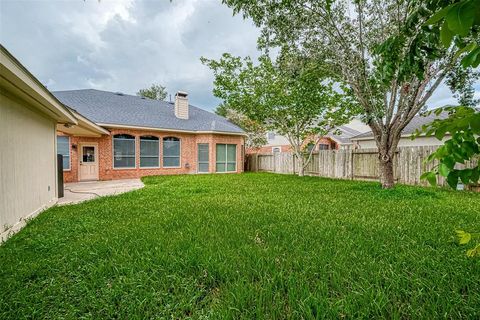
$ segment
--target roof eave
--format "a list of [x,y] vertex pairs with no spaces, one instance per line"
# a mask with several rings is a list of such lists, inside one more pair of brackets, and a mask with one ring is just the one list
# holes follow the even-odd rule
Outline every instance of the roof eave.
[[125,125],[121,124],[101,123],[97,123],[97,125],[106,128],[121,128],[128,129],[147,130],[156,131],[173,132],[177,132],[195,134],[213,134],[234,135],[245,136],[248,135],[244,132],[232,132],[228,131],[208,130],[187,130],[167,128],[147,127],[143,126]]
[[20,62],[0,44],[0,86],[6,91],[28,102],[33,107],[52,118],[58,122],[63,123],[77,124],[77,121],[71,112],[49,92],[47,88],[40,83]]

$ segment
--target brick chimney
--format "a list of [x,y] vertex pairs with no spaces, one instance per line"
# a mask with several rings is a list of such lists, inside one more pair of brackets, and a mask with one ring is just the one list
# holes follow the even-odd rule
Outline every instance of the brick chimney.
[[189,110],[188,95],[186,92],[178,91],[175,96],[175,116],[180,119],[188,119],[189,117]]

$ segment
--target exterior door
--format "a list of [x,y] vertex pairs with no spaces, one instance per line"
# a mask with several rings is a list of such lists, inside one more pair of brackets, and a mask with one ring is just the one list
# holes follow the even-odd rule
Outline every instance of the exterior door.
[[207,143],[200,143],[202,144],[198,144],[198,148],[197,169],[198,173],[208,173],[209,171],[209,144]]
[[91,180],[98,180],[98,151],[97,145],[93,144],[80,144],[80,150],[79,179],[80,181]]

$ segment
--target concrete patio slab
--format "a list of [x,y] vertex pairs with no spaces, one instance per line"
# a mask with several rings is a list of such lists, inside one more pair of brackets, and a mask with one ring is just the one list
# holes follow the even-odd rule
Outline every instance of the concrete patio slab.
[[103,196],[120,194],[126,192],[142,188],[144,185],[140,179],[125,179],[123,180],[98,181],[71,183],[66,183],[64,187],[64,197],[59,199],[57,204],[60,205],[72,204],[81,202]]

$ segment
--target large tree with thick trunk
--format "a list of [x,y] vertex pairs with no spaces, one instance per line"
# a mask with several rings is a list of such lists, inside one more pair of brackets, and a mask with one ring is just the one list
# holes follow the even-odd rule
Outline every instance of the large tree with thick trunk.
[[317,60],[331,75],[336,81],[347,84],[361,106],[364,119],[372,131],[379,151],[380,177],[383,188],[391,188],[394,184],[393,159],[402,131],[412,119],[425,105],[434,92],[445,79],[456,77],[456,66],[461,55],[457,54],[454,46],[445,47],[439,45],[438,37],[449,37],[448,31],[436,33],[430,31],[441,26],[425,24],[435,9],[434,1],[406,0],[326,1],[308,0],[304,1],[266,0],[247,1],[243,0],[222,0],[235,11],[252,19],[263,30],[258,45],[267,49],[275,46],[282,47],[284,51],[289,47]]

